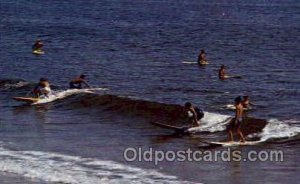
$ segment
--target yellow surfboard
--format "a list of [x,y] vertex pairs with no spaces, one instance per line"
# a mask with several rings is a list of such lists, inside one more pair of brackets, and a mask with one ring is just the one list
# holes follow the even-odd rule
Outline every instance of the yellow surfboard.
[[13,97],[12,99],[20,102],[31,103],[35,103],[39,101],[41,99],[39,98],[24,97]]
[[33,50],[32,53],[38,55],[43,55],[45,52],[41,50]]

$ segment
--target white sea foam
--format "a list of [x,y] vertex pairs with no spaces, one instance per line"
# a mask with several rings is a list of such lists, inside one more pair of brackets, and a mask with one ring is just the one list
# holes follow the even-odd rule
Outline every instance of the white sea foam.
[[19,81],[18,83],[12,84],[6,84],[4,85],[5,89],[18,88],[28,85],[30,83],[23,81]]
[[99,183],[103,184],[107,183],[111,184],[112,183],[159,183],[182,184],[188,184],[194,182],[180,181],[177,177],[163,174],[154,170],[148,170],[130,166],[111,161],[108,161],[90,158],[84,158],[76,156],[72,156],[61,154],[36,151],[15,151],[6,149],[2,147],[0,149],[0,172],[8,172],[38,180],[42,180],[48,182],[54,182],[78,184],[84,184]]
[[202,131],[211,132],[224,131],[226,128],[226,123],[227,125],[231,118],[231,116],[218,114],[216,113],[205,112],[204,114],[204,118],[202,120],[201,118],[200,127],[194,127],[187,130],[192,133],[199,132],[204,132]]
[[56,100],[62,99],[69,96],[77,94],[88,93],[95,93],[96,91],[100,91],[109,90],[106,88],[92,88],[88,89],[70,89],[63,91],[53,91],[51,95],[49,97],[45,98],[42,99],[35,103],[32,105],[41,104],[52,102]]
[[300,134],[300,127],[295,125],[291,125],[286,121],[280,121],[276,119],[272,119],[268,121],[268,123],[261,133],[259,134],[258,135],[262,141],[266,141],[271,139],[286,138],[293,137]]
[[[261,133],[252,134],[247,136],[247,137],[251,138],[255,137],[259,137],[261,142],[262,141],[266,141],[270,139],[274,139],[285,138],[293,137],[300,134],[300,126],[296,126],[295,124],[299,123],[298,121],[280,121],[276,119],[270,119],[267,124],[263,129]],[[215,132],[222,131],[226,130],[226,126],[230,121],[232,117],[227,115],[221,115],[221,114],[205,112],[204,118],[202,120],[201,118],[201,123],[200,127],[194,127],[187,130],[192,133],[201,132]],[[292,122],[295,125],[293,125],[289,124]]]

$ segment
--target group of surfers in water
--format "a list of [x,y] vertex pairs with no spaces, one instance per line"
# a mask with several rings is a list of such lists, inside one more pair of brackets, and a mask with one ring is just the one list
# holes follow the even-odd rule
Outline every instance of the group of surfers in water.
[[[244,142],[246,141],[244,136],[241,130],[242,125],[246,116],[245,110],[250,109],[250,105],[254,104],[250,103],[249,96],[239,96],[235,98],[235,116],[233,120],[230,123],[228,127],[228,133],[230,142],[234,141],[234,134],[232,133],[236,132],[239,136],[240,138],[240,142]],[[187,114],[190,114],[190,124],[194,126],[199,126],[200,124],[200,119],[202,118],[197,117],[196,108],[191,105],[192,104],[188,102],[185,104],[185,108],[187,112]],[[224,80],[224,79],[233,78],[241,78],[238,76],[231,76],[227,75],[226,70],[227,67],[225,65],[221,65],[218,74],[219,79]],[[198,58],[197,62],[200,66],[204,66],[210,63],[208,61],[206,58],[206,54],[204,50],[201,50],[198,56]]]
[[[221,65],[219,69],[218,75],[219,79],[223,80],[229,78],[241,78],[238,76],[231,76],[227,75],[226,70],[227,67],[225,65]],[[206,53],[205,50],[201,50],[198,56],[197,62],[199,66],[205,66],[209,64],[209,63],[206,57]]]
[[[233,136],[234,130],[238,134],[240,138],[240,142],[246,142],[245,138],[241,130],[241,127],[244,121],[246,114],[244,111],[245,109],[249,109],[250,101],[248,96],[240,97],[240,96],[235,98],[235,117],[230,123],[228,129],[229,140],[232,141],[234,140]],[[194,127],[200,126],[200,121],[204,116],[204,112],[199,108],[193,105],[189,102],[184,104],[185,113],[189,120],[189,124]],[[32,91],[33,95],[38,98],[43,97],[47,97],[51,94],[51,90],[49,81],[45,78],[41,78],[39,82]],[[69,83],[69,89],[82,89],[84,85],[89,88],[89,86],[85,79],[86,76],[83,74],[73,79]],[[209,64],[208,60],[206,58],[206,54],[204,50],[201,50],[198,56],[197,63],[202,66]],[[226,70],[226,65],[221,65],[218,73],[219,79],[223,80],[231,77],[226,74],[225,68]],[[41,50],[43,46],[42,41],[38,39],[32,47],[32,50]]]

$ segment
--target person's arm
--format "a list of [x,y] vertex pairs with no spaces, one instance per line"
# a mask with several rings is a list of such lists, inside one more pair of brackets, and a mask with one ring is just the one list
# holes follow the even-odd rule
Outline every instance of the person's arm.
[[201,59],[201,55],[198,55],[198,57],[197,62],[200,63]]
[[41,88],[40,93],[48,98],[49,98],[49,93],[50,95],[51,89],[46,87],[42,89]]
[[82,82],[86,85],[86,87],[90,88],[90,87],[87,82],[83,80]]
[[223,70],[220,69],[219,72],[219,77],[220,79],[224,79],[225,78],[225,74]]
[[198,123],[197,113],[195,112],[194,108],[191,108],[191,112],[193,113],[193,120],[195,125],[198,126],[199,126]]

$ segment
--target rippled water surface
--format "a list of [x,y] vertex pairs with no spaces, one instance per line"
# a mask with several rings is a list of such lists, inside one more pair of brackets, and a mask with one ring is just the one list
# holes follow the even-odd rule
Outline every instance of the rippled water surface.
[[[287,0],[261,1],[257,0],[241,1],[222,0],[202,1],[193,0],[181,1],[128,1],[124,0],[107,1],[83,0],[65,1],[29,1],[19,0],[15,1],[1,0],[0,5],[1,20],[0,29],[0,122],[0,183],[184,183],[297,183],[299,176],[299,157],[300,107],[298,103],[300,98],[299,58],[300,26],[300,3],[296,0]],[[239,95],[249,95],[255,105],[249,113],[250,119],[249,127],[245,127],[245,131],[256,132],[253,136],[264,141],[261,145],[234,148],[245,153],[251,151],[285,150],[284,162],[164,162],[156,165],[152,162],[126,162],[123,158],[124,149],[131,147],[147,149],[151,147],[156,150],[206,150],[198,147],[201,140],[223,140],[227,138],[226,131],[227,118],[234,115],[233,111],[223,108],[228,104],[232,104],[234,98]],[[168,123],[176,124],[178,120],[176,114],[187,100],[202,107],[205,111],[202,127],[192,136],[184,136],[172,135],[172,131],[162,129],[149,123],[154,120],[162,119]],[[31,106],[26,106],[14,101],[10,97],[26,95],[40,77],[48,77],[57,96],[49,102]],[[68,83],[73,77],[85,72],[93,91],[67,91]],[[228,74],[241,76],[241,79],[219,80],[217,74],[218,69],[221,64],[226,64]],[[45,54],[39,56],[31,54],[31,46],[37,38],[43,39]],[[207,67],[199,67],[195,62],[200,49],[205,49],[210,63]],[[211,151],[224,150],[228,148],[216,148]],[[261,122],[267,125],[259,128]]]

